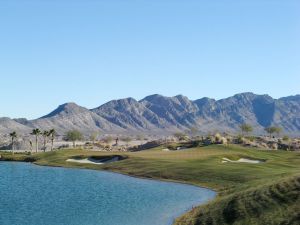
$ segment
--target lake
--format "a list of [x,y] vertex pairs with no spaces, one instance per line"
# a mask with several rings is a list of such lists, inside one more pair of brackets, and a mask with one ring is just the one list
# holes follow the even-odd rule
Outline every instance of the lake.
[[43,167],[28,163],[6,162],[0,162],[0,224],[3,225],[171,225],[174,219],[193,207],[206,202],[215,197],[216,193],[208,189],[188,185],[135,178],[114,173],[80,169],[69,169],[63,168]]

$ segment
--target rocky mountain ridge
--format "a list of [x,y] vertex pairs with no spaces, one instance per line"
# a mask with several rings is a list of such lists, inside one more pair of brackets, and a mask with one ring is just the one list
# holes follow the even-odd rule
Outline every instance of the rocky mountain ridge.
[[235,133],[239,131],[240,124],[245,123],[251,124],[254,128],[256,134],[263,134],[265,127],[273,125],[282,127],[284,133],[292,135],[300,135],[300,95],[285,97],[278,99],[274,99],[268,95],[258,95],[248,92],[235,95],[231,97],[219,100],[207,98],[203,98],[193,101],[182,95],[178,95],[173,97],[166,97],[159,94],[148,96],[139,101],[132,98],[121,99],[111,101],[93,109],[89,109],[79,106],[74,103],[68,103],[61,105],[49,114],[34,120],[20,119],[0,118],[0,133],[7,133],[12,131],[16,131],[22,133],[30,132],[33,128],[48,129],[55,128],[61,135],[69,130],[76,129],[88,135],[92,132],[97,131],[102,133],[121,134],[136,134],[140,133],[151,134],[170,134],[179,131],[184,131],[194,127],[198,128],[201,133],[216,132],[226,132]]

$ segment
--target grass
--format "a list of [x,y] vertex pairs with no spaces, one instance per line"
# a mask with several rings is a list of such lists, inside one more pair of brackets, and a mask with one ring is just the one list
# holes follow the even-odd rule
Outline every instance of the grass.
[[216,224],[293,224],[298,225],[300,220],[300,198],[299,194],[300,190],[300,176],[296,176],[288,179],[285,179],[237,193],[218,199],[203,207],[196,208],[176,221],[176,225],[193,225]]
[[[292,220],[300,221],[299,214],[296,213],[299,205],[300,153],[295,152],[273,151],[251,149],[233,145],[227,146],[216,145],[180,151],[161,152],[162,147],[146,151],[131,153],[118,153],[94,152],[79,150],[67,150],[36,154],[31,156],[20,154],[12,155],[8,153],[2,154],[2,160],[34,161],[36,164],[43,165],[58,166],[112,171],[139,177],[174,181],[209,187],[219,192],[218,197],[207,205],[196,208],[178,220],[176,225],[222,224],[293,224],[285,220],[286,215]],[[120,155],[125,159],[116,163],[102,165],[80,164],[66,162],[67,159],[77,157],[107,156]],[[223,157],[235,160],[241,158],[257,159],[264,160],[265,163],[257,164],[235,163],[221,163]]]

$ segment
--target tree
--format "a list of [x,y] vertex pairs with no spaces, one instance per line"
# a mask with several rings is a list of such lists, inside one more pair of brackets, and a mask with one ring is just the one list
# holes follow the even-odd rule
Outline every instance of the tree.
[[51,141],[51,151],[53,151],[54,140],[56,135],[56,133],[55,129],[51,129],[49,132],[49,134]]
[[30,153],[32,153],[33,147],[32,140],[30,138],[29,142],[30,148]]
[[290,140],[289,136],[285,135],[286,136],[283,136],[282,140],[287,142],[288,141]]
[[189,133],[190,133],[192,137],[194,137],[198,134],[199,130],[195,127],[191,127],[193,128],[190,128]]
[[272,126],[270,127],[266,127],[265,130],[270,136],[271,139],[273,133],[277,133],[277,135],[279,135],[282,129],[279,127]]
[[179,140],[179,141],[184,139],[186,136],[184,133],[180,132],[177,132],[173,134],[175,138]]
[[251,125],[247,124],[243,124],[239,126],[241,127],[240,128],[242,132],[243,137],[245,133],[247,136],[249,133],[253,131],[253,127]]
[[143,134],[138,134],[140,135],[137,135],[136,139],[140,141],[144,140],[144,138],[145,138]]
[[265,130],[270,136],[271,139],[273,133],[275,132],[273,127],[266,127]]
[[122,142],[123,140],[126,144],[127,147],[129,145],[129,141],[130,142],[133,140],[129,137],[124,137],[123,139],[122,137]]
[[46,147],[48,140],[49,135],[50,137],[50,132],[48,131],[44,131],[42,132],[43,140],[43,149],[45,153],[46,149]]
[[280,127],[275,127],[275,132],[277,135],[278,137],[280,133],[281,133],[282,129],[281,127]]
[[12,154],[14,154],[14,153],[15,147],[14,149],[15,145],[14,147],[15,143],[15,139],[17,138],[17,134],[15,131],[9,134],[9,135],[11,139],[12,149]]
[[289,136],[285,135],[286,136],[283,136],[282,140],[288,143],[288,150],[292,149],[291,148],[291,140]]
[[110,145],[113,140],[113,137],[109,136],[107,138],[106,136],[103,140],[106,144]]
[[74,130],[67,132],[65,138],[68,141],[72,141],[73,143],[73,148],[77,147],[76,146],[76,143],[74,142],[78,141],[83,140],[83,136],[81,132],[77,130]]
[[30,134],[35,136],[36,148],[36,154],[38,151],[38,137],[40,136],[41,132],[39,129],[33,129],[32,133]]
[[93,132],[90,136],[90,140],[91,140],[94,145],[96,140],[97,140],[99,133],[97,132]]

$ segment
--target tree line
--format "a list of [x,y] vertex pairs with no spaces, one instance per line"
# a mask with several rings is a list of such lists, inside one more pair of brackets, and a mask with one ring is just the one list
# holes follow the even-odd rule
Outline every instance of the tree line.
[[[54,129],[42,131],[40,129],[36,128],[37,129],[33,129],[30,135],[34,136],[35,142],[35,152],[37,153],[39,150],[39,138],[42,137],[42,141],[43,145],[42,150],[46,151],[46,146],[48,142],[49,144],[49,139],[51,142],[51,151],[53,151],[54,141],[56,136],[56,132]],[[73,144],[73,148],[77,147],[76,146],[76,141],[80,141],[85,139],[83,135],[80,131],[76,130],[72,130],[67,132],[64,136],[63,140],[72,142]],[[9,135],[11,139],[12,153],[14,154],[16,140],[18,137],[17,133],[15,131],[9,134]],[[107,136],[103,141],[108,144],[110,144],[114,139],[118,144],[119,138],[115,139],[111,136]],[[90,139],[93,143],[94,144],[96,140],[99,133],[96,132],[91,134]],[[124,137],[120,139],[120,140],[126,142],[127,144],[133,140],[129,137]],[[32,152],[33,146],[33,144],[31,140],[29,140],[30,147],[30,151]]]
[[[37,128],[32,130],[33,131],[29,134],[35,137],[35,149],[36,153],[38,152],[39,148],[39,137],[43,137],[43,150],[46,151],[46,146],[50,139],[51,143],[51,151],[53,151],[54,141],[56,136],[56,132],[55,129],[46,130],[42,131]],[[79,141],[84,139],[82,133],[79,131],[75,130],[71,130],[65,134],[64,140],[67,141],[71,141],[73,144],[74,149],[76,146],[75,141]],[[272,135],[276,133],[277,135],[281,134],[282,128],[274,126],[270,126],[265,128],[265,130],[269,135],[271,139]],[[249,124],[241,124],[240,127],[243,136],[245,135],[249,135],[254,130],[252,126]],[[12,153],[14,154],[15,146],[15,142],[18,136],[16,132],[14,131],[9,134],[9,135],[11,139]],[[194,137],[199,131],[196,127],[192,127],[187,133]],[[178,132],[173,135],[180,140],[181,139],[185,137],[187,135],[184,133]],[[130,139],[132,138],[127,137],[122,139],[120,139],[128,144],[132,140]],[[107,137],[104,141],[104,142],[109,143],[113,141],[113,137]],[[96,138],[96,134],[92,134],[90,138],[93,142],[94,142]],[[31,140],[29,140],[30,147],[32,152],[33,146],[33,144]]]
[[[197,127],[193,127],[188,130],[184,132],[177,132],[173,134],[174,137],[179,140],[184,140],[189,137],[188,136],[193,138],[197,136],[197,134],[201,131],[196,128]],[[254,131],[254,128],[249,124],[243,123],[245,124],[241,124],[239,127],[241,131],[241,135],[243,136],[248,135]],[[282,127],[270,126],[269,127],[265,127],[265,131],[269,136],[271,138],[273,134],[277,134],[278,136],[282,131]],[[285,138],[287,137],[286,135]]]
[[[29,134],[35,137],[35,147],[36,153],[38,152],[39,148],[39,137],[42,136],[43,140],[43,150],[46,151],[46,146],[49,140],[51,141],[51,151],[53,151],[54,142],[56,134],[56,133],[55,129],[53,129],[42,131],[40,129],[36,128],[37,129],[33,129],[31,133]],[[14,154],[15,146],[15,140],[16,140],[18,136],[16,132],[14,131],[8,135],[11,137],[12,154]],[[29,140],[29,142],[31,150],[31,152],[33,148],[33,144],[31,140]]]
[[[272,126],[264,128],[265,132],[269,134],[269,135],[271,139],[272,135],[276,133],[278,135],[282,132],[282,128],[281,127]],[[244,124],[240,125],[240,130],[241,128],[242,135],[247,135],[252,132],[253,132],[253,127],[249,124]]]

